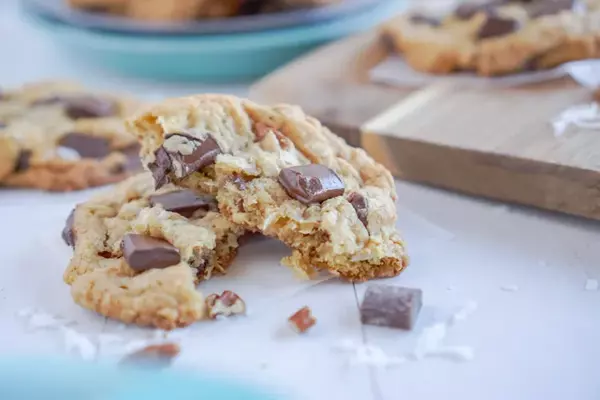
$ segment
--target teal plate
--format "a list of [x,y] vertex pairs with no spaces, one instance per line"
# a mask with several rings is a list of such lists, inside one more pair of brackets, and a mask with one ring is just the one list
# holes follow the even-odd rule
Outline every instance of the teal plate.
[[366,11],[334,20],[316,24],[285,29],[239,34],[183,36],[136,35],[103,32],[81,29],[53,20],[47,19],[29,10],[23,10],[26,16],[58,44],[78,59],[122,73],[138,77],[165,80],[189,80],[209,82],[223,82],[246,81],[259,77],[290,61],[306,52],[326,43],[373,27],[401,10],[404,4],[404,0],[391,0],[382,2]]

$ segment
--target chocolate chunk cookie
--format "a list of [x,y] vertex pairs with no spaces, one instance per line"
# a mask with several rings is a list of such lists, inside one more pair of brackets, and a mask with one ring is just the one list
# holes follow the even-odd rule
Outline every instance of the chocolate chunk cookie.
[[352,148],[317,121],[293,106],[264,106],[239,98],[216,95],[200,95],[166,101],[140,114],[128,122],[128,128],[143,142],[142,161],[152,173],[157,188],[171,184],[192,190],[198,194],[214,194],[221,212],[229,221],[250,231],[278,238],[290,246],[293,254],[282,261],[302,274],[310,276],[317,270],[326,270],[347,280],[356,281],[398,275],[408,263],[402,239],[396,229],[395,187],[391,174],[360,149]]
[[430,73],[443,74],[464,70],[473,71],[482,76],[503,75],[527,70],[552,68],[569,61],[600,57],[600,0],[493,0],[481,1],[471,0],[461,4],[446,16],[440,19],[421,14],[402,15],[383,26],[383,35],[392,41],[396,49],[414,69]]
[[77,206],[67,218],[62,236],[66,244],[73,248],[73,256],[63,278],[71,287],[71,293],[75,302],[84,307],[123,322],[169,329],[188,325],[206,317],[205,299],[195,286],[198,282],[224,272],[236,255],[239,237],[243,234],[243,230],[225,219],[217,210],[214,198],[207,194],[198,194],[189,190],[167,185],[155,192],[153,177],[146,172],[118,184],[113,189]]
[[0,186],[35,188],[53,191],[71,191],[120,181],[141,170],[139,159],[139,146],[134,138],[124,130],[123,118],[134,111],[140,105],[136,101],[103,94],[92,93],[74,84],[64,83],[39,83],[26,85],[16,90],[3,91],[0,101]]

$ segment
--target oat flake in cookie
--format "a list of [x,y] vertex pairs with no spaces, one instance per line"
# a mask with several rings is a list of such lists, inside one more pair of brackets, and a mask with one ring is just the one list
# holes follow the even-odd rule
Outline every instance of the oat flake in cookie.
[[135,111],[140,104],[136,101],[116,96],[91,92],[74,84],[49,82],[27,85],[15,90],[4,90],[0,99],[0,186],[36,188],[54,191],[78,190],[120,181],[142,170],[139,160],[139,146],[133,137],[126,132],[123,123],[124,118]]
[[209,318],[205,298],[196,288],[197,283],[219,273],[223,273],[236,255],[239,238],[244,231],[226,220],[213,206],[214,200],[209,200],[209,195],[190,195],[189,191],[166,185],[156,192],[151,174],[144,173],[120,183],[116,187],[81,204],[67,217],[62,237],[73,249],[73,256],[64,274],[64,281],[71,285],[71,294],[76,303],[99,314],[128,323],[170,329],[188,325],[196,321]]
[[548,69],[570,61],[600,57],[598,42],[600,36],[600,0],[467,0],[440,19],[420,14],[406,14],[392,20],[383,27],[383,35],[392,42],[395,48],[414,69],[428,73],[445,74],[457,71],[473,71],[482,76],[495,76],[531,70]]
[[305,276],[310,276],[317,270],[326,270],[347,280],[356,281],[398,275],[408,263],[402,239],[396,229],[395,187],[391,174],[362,150],[351,147],[299,108],[287,105],[265,106],[235,97],[220,95],[200,95],[184,98],[168,100],[145,111],[128,121],[128,127],[142,142],[142,161],[153,174],[157,187],[170,182],[182,188],[215,195],[221,212],[229,221],[250,231],[278,238],[292,248],[292,255],[282,261]]

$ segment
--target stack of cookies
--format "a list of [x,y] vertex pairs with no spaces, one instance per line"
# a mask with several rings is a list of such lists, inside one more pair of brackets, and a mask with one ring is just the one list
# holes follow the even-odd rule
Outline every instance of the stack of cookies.
[[195,284],[216,274],[224,273],[234,258],[242,236],[249,234],[263,234],[280,240],[290,247],[292,253],[281,262],[308,279],[318,271],[326,271],[345,280],[356,281],[395,276],[408,265],[404,244],[396,228],[395,186],[391,174],[362,150],[351,147],[296,106],[263,106],[244,99],[221,95],[200,95],[164,101],[128,120],[127,127],[141,144],[141,161],[147,171],[119,184],[112,190],[77,206],[68,219],[62,236],[75,252],[64,276],[77,303],[100,314],[126,322],[168,329],[184,326],[215,315]]
[[570,61],[600,57],[600,0],[468,0],[446,15],[438,16],[419,14],[404,15],[384,25],[384,34],[414,69],[428,73],[445,74],[457,71],[472,71],[483,76],[493,76],[533,70],[548,69]]

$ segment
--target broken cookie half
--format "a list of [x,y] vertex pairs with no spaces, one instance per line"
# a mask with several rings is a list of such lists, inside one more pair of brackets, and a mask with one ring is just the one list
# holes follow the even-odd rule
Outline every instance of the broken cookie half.
[[168,185],[156,191],[150,174],[141,174],[122,183],[112,190],[76,207],[68,219],[62,237],[75,251],[63,278],[70,285],[73,299],[82,306],[106,316],[126,322],[166,329],[184,326],[208,317],[206,301],[202,294],[196,290],[196,284],[216,273],[223,273],[236,255],[239,238],[244,231],[228,221],[219,213],[213,196],[200,194]]
[[362,150],[351,147],[297,107],[285,105],[275,106],[262,106],[247,100],[221,95],[200,95],[191,97],[168,100],[128,121],[129,130],[137,136],[142,145],[142,162],[152,174],[157,188],[171,183],[198,193],[210,193],[215,195],[221,212],[229,221],[247,230],[278,238],[292,248],[292,255],[282,261],[308,277],[318,270],[326,270],[347,280],[356,281],[398,275],[408,263],[403,241],[396,229],[395,187],[391,174]]

